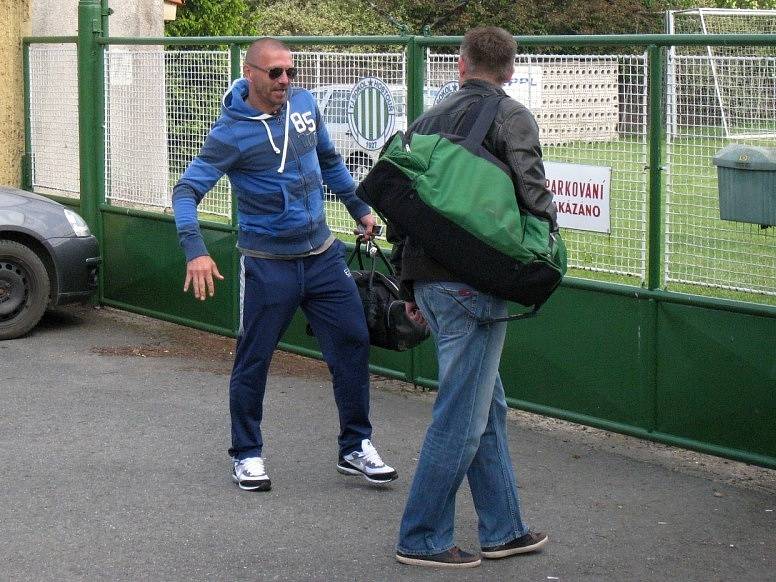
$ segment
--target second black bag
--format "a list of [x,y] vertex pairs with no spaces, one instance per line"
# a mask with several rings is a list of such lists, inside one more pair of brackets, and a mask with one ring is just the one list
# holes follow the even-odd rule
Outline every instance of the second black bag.
[[[363,238],[359,235],[354,249],[348,260],[352,276],[357,286],[364,310],[370,338],[371,345],[397,351],[405,351],[414,347],[429,337],[430,332],[426,325],[420,325],[409,319],[405,311],[405,302],[399,298],[399,289],[392,267],[379,247],[370,243],[365,244],[371,265],[365,270],[361,252]],[[375,269],[378,255],[386,267],[388,274],[381,273]],[[358,270],[352,268],[356,257],[359,265]]]

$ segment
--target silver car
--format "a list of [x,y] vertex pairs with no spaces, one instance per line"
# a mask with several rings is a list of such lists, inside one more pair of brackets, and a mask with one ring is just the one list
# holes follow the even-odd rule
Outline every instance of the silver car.
[[26,334],[37,324],[47,307],[86,300],[96,291],[100,257],[97,240],[90,232],[86,222],[74,211],[45,197],[15,188],[0,186],[0,340],[15,338]]

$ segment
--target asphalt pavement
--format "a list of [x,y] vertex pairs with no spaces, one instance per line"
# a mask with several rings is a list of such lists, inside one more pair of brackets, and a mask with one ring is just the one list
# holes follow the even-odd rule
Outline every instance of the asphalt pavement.
[[[116,310],[76,306],[50,312],[32,334],[22,339],[0,342],[0,492],[0,580],[343,580],[708,581],[776,581],[776,472],[522,413],[511,414],[509,429],[511,452],[519,480],[524,517],[532,528],[548,532],[551,541],[541,553],[484,562],[480,568],[454,572],[406,566],[394,561],[394,548],[400,519],[434,396],[401,383],[374,377],[372,396],[373,440],[385,460],[399,471],[400,479],[383,488],[336,472],[337,415],[324,365],[296,356],[276,355],[265,401],[265,457],[274,488],[266,493],[241,492],[230,479],[228,397],[228,374],[234,341]],[[458,494],[457,543],[468,551],[477,550],[476,516],[466,487]]]

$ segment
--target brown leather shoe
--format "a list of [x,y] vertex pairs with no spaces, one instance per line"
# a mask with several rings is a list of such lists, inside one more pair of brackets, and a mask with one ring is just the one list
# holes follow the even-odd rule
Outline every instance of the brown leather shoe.
[[396,559],[401,563],[411,565],[447,568],[472,568],[480,565],[481,561],[480,557],[461,550],[459,547],[455,546],[446,551],[431,555],[411,555],[396,551]]
[[507,543],[496,546],[484,547],[481,548],[482,556],[489,559],[498,559],[508,557],[514,555],[528,553],[536,551],[543,547],[548,541],[548,537],[546,533],[529,531],[528,533]]

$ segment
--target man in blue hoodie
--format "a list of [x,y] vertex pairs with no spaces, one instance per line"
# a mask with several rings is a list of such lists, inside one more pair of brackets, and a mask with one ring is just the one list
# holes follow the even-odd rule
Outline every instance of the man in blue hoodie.
[[235,81],[223,99],[221,116],[214,124],[202,148],[174,188],[172,201],[178,235],[188,263],[183,292],[192,287],[195,298],[202,300],[214,295],[216,279],[223,279],[204,244],[197,221],[197,205],[224,174],[228,176],[237,202],[238,246],[240,253],[240,323],[230,389],[232,478],[241,489],[267,491],[272,486],[264,465],[261,426],[266,380],[271,357],[297,308],[301,307],[314,332],[330,370],[340,422],[338,472],[363,476],[372,483],[384,484],[398,478],[395,470],[384,463],[372,444],[369,411],[368,331],[357,289],[344,260],[344,245],[331,234],[325,219],[323,182],[341,200],[353,218],[363,226],[367,238],[371,238],[375,220],[369,207],[355,196],[355,183],[334,148],[312,94],[290,85],[297,73],[290,50],[278,40],[266,38],[253,43],[247,51],[242,78]]

